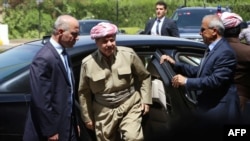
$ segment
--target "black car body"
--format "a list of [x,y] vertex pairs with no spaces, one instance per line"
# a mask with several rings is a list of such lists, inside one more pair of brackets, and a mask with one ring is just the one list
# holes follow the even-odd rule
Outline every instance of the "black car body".
[[[167,131],[171,129],[172,121],[176,121],[181,117],[182,113],[191,111],[196,103],[195,96],[192,92],[188,92],[183,88],[176,89],[171,86],[171,79],[175,73],[167,62],[161,65],[159,59],[162,54],[169,54],[176,60],[194,65],[198,65],[206,47],[203,43],[185,39],[172,37],[144,35],[122,35],[118,34],[116,39],[118,46],[126,46],[134,49],[145,65],[145,66],[150,72],[152,76],[152,80],[159,79],[163,84],[164,90],[163,94],[165,98],[163,99],[155,97],[153,99],[153,104],[150,109],[150,112],[143,124],[145,133],[145,140],[151,140],[165,135]],[[28,42],[0,53],[0,111],[2,112],[0,116],[0,140],[21,140],[22,135],[23,133],[27,110],[28,110],[30,98],[29,70],[29,66],[33,58],[38,51],[48,39],[47,39]],[[81,62],[83,58],[97,49],[94,40],[91,40],[90,36],[80,36],[80,40],[76,42],[75,47],[68,50],[73,65],[73,69],[76,81],[76,86],[78,86]],[[91,132],[87,130],[81,123],[83,129],[82,140],[87,141],[93,140]]]
[[201,24],[202,18],[206,15],[215,14],[219,14],[226,11],[229,12],[231,12],[230,8],[227,8],[219,6],[217,7],[181,7],[177,9],[176,9],[171,18],[172,19],[176,21],[177,25],[180,35],[181,38],[185,38],[194,40],[198,41],[202,41],[202,38],[200,34],[199,35]]

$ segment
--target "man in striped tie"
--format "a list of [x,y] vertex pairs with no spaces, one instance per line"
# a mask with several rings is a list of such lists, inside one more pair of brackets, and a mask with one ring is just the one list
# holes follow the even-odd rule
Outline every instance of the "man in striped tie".
[[[236,65],[236,56],[234,51],[223,36],[225,28],[220,18],[216,15],[208,15],[203,18],[200,31],[200,34],[203,38],[204,43],[207,45],[210,51],[208,55],[204,56],[201,66],[194,66],[176,61],[168,55],[161,56],[160,64],[165,62],[163,61],[167,61],[172,64],[175,71],[182,72],[176,75],[172,78],[172,86],[176,88],[185,87],[188,91],[191,90],[196,92],[197,96],[197,109],[195,115],[199,119],[192,122],[191,126],[188,123],[189,127],[193,126],[191,130],[193,133],[195,128],[198,134],[207,134],[208,136],[213,135],[224,134],[217,131],[222,131],[221,127],[225,124],[233,124],[239,122],[240,109],[239,108],[239,98],[237,94],[237,89],[233,82]],[[217,137],[214,139],[218,139]]]

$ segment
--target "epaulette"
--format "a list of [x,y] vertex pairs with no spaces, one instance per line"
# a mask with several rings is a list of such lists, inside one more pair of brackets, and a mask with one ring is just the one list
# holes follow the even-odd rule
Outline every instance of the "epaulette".
[[123,46],[117,46],[118,52],[119,50],[128,52],[133,53],[134,53],[134,50],[132,48]]
[[87,56],[82,60],[82,64],[86,63],[87,62],[92,59],[93,59],[93,55],[94,57],[97,53],[97,51],[96,51],[91,54]]

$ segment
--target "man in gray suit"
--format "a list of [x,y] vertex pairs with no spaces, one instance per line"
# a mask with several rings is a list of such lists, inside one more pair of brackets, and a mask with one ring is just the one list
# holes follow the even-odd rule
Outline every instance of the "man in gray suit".
[[153,18],[148,21],[145,26],[144,34],[153,35],[168,36],[179,37],[179,32],[176,24],[175,21],[172,20],[166,17],[165,16],[167,12],[167,4],[163,1],[159,1],[155,4],[156,8],[156,18]]

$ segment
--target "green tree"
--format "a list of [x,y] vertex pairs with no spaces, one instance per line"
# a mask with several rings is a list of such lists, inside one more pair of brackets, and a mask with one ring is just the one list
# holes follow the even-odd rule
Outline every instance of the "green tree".
[[[17,38],[37,38],[39,33],[39,27],[41,27],[41,36],[50,34],[52,25],[57,16],[64,14],[69,14],[74,16],[78,19],[90,18],[105,19],[112,21],[120,27],[138,27],[142,29],[144,28],[146,21],[150,18],[155,17],[155,4],[157,0],[45,0],[40,6],[41,18],[41,22],[39,22],[39,8],[35,0],[8,0],[10,6],[5,12],[3,22],[9,25],[9,32],[10,39]],[[170,17],[176,8],[186,4],[186,6],[216,6],[220,5],[223,7],[230,6],[233,12],[237,13],[242,16],[245,21],[250,20],[250,15],[248,14],[250,11],[250,5],[249,0],[183,0],[164,0],[168,5],[168,12],[167,17]]]

